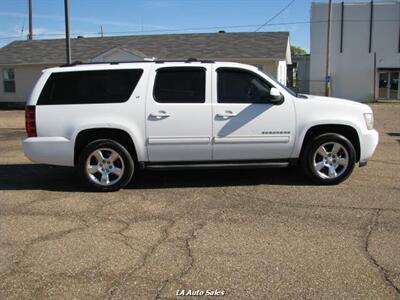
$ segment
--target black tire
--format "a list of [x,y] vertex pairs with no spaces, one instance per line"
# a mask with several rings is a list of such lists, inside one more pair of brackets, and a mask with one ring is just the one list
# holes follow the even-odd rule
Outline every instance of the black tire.
[[[306,174],[314,183],[322,185],[334,185],[344,181],[350,176],[353,171],[356,161],[356,152],[354,147],[352,143],[345,137],[339,134],[335,133],[326,133],[315,137],[305,146],[301,159],[301,163],[302,167]],[[314,167],[314,156],[317,151],[321,146],[326,145],[329,147],[329,143],[338,143],[347,151],[348,161],[347,167],[340,170],[337,177],[333,178],[323,178]],[[320,174],[323,170],[329,174],[329,166],[327,166],[322,168]],[[344,150],[341,151],[345,154]]]
[[[88,144],[82,151],[79,156],[78,165],[78,171],[85,185],[91,190],[101,192],[107,192],[116,191],[126,186],[131,180],[134,174],[135,166],[134,160],[126,148],[117,142],[112,140],[106,140],[96,140]],[[119,164],[120,175],[112,174],[111,170],[106,176],[112,176],[117,177],[109,180],[109,184],[105,183],[105,185],[95,182],[95,180],[101,181],[101,178],[103,170],[97,171],[91,176],[87,170],[87,165],[89,158],[93,159],[93,153],[97,150],[101,150],[103,154],[112,153],[106,149],[110,149],[116,152],[119,156],[115,163],[116,165]],[[111,181],[117,181],[114,183]]]

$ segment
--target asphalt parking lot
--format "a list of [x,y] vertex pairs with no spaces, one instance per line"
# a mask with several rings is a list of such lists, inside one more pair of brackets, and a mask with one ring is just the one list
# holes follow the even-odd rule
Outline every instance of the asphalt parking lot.
[[73,169],[35,164],[28,161],[22,153],[20,139],[24,134],[23,111],[0,111],[0,299],[86,299],[91,298],[174,299],[178,290],[224,291],[225,299],[307,298],[400,299],[400,104],[378,104],[372,106],[375,113],[376,126],[380,134],[380,144],[374,157],[365,168],[356,168],[350,179],[338,186],[323,187],[310,185],[298,169],[288,169],[160,172],[142,173],[127,189],[107,194],[86,192],[76,178]]

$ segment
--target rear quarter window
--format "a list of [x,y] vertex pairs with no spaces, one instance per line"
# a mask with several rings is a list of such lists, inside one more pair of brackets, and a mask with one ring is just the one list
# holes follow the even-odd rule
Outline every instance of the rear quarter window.
[[76,104],[114,103],[120,103],[125,102],[129,99],[141,77],[143,70],[139,69],[128,69],[126,70],[112,70],[80,71],[68,72],[52,73],[46,83],[39,97],[38,105],[53,105]]

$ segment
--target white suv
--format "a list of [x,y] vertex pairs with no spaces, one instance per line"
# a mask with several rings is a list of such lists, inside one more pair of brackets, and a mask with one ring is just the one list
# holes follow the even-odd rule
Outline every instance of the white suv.
[[101,191],[117,190],[129,183],[137,168],[201,168],[224,167],[282,167],[294,165],[298,162],[313,181],[320,184],[338,184],[350,175],[356,162],[361,166],[366,164],[378,144],[378,133],[373,128],[373,115],[370,106],[340,99],[296,94],[253,66],[227,62],[199,61],[191,59],[187,61],[150,61],[123,63],[79,64],[46,69],[35,86],[26,106],[26,121],[27,137],[23,142],[24,152],[32,161],[49,164],[78,167],[83,179],[91,188]]

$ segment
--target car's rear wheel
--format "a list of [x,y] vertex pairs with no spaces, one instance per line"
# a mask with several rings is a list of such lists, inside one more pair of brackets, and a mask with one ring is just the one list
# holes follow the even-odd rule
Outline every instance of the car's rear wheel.
[[79,157],[79,163],[78,165],[79,171],[84,182],[92,190],[105,192],[118,190],[126,186],[132,178],[134,173],[134,162],[131,156],[124,146],[112,140],[98,140],[92,142],[85,147]]
[[341,135],[334,133],[327,133],[315,137],[309,145],[307,145],[303,153],[302,160],[302,164],[306,173],[315,183],[322,184],[337,184],[345,180],[353,171],[356,159],[356,153],[353,145],[348,139]]

